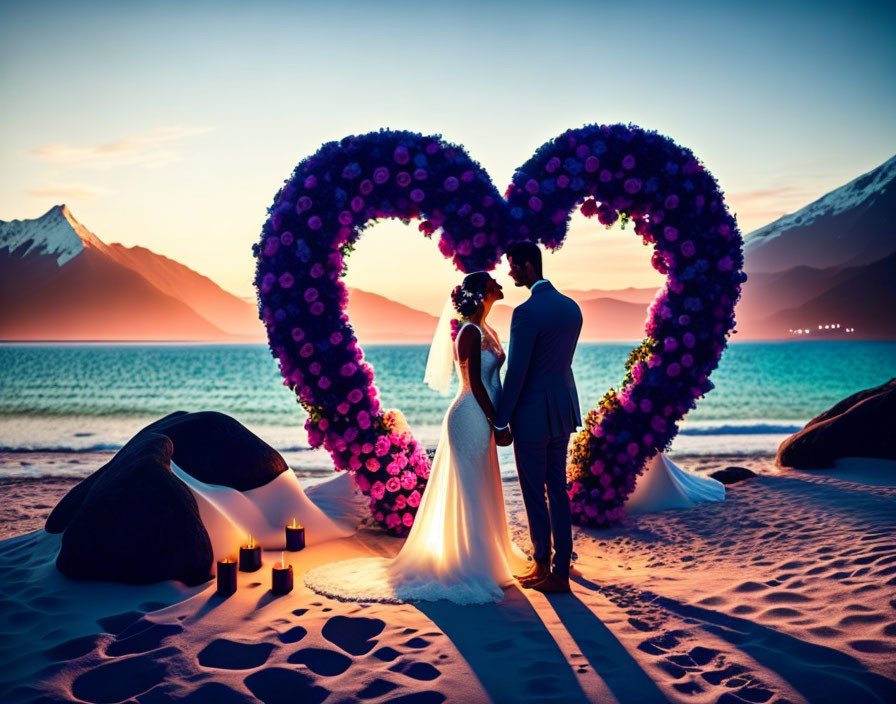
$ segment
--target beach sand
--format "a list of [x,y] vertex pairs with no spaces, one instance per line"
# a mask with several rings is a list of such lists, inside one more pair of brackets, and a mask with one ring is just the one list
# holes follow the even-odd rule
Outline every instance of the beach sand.
[[[354,556],[396,554],[402,541],[363,526],[355,535],[287,554],[296,572],[296,589],[282,597],[270,593],[270,568],[280,553],[267,553],[261,571],[240,574],[237,594],[225,600],[215,595],[214,582],[193,589],[172,582],[140,587],[67,580],[53,566],[60,538],[37,531],[0,541],[0,701],[357,702],[747,702],[896,702],[896,462],[850,462],[829,473],[776,470],[770,457],[675,457],[681,467],[701,472],[737,463],[761,475],[728,487],[726,500],[689,509],[628,517],[618,526],[601,531],[575,529],[576,562],[571,594],[549,596],[511,586],[501,604],[459,606],[444,602],[393,605],[336,601],[305,589],[301,575],[313,565]],[[352,523],[358,504],[340,500],[330,484],[308,494],[337,518]],[[516,483],[503,483],[514,537],[525,548],[525,515]],[[21,526],[28,529],[69,487],[61,482],[31,499]],[[4,498],[27,489],[4,487]]]

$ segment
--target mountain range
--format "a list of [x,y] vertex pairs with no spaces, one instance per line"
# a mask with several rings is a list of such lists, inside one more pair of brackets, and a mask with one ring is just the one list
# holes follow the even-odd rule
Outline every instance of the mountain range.
[[[176,261],[142,247],[107,244],[77,221],[67,206],[59,204],[37,219],[0,222],[0,340],[146,340],[244,342],[264,342],[264,332],[254,304],[223,290],[210,279]],[[896,203],[896,162],[894,158],[804,207],[744,236],[745,267],[749,276],[737,312],[739,339],[785,339],[794,336],[793,330],[811,330],[811,337],[843,337],[849,327],[854,337],[865,339],[896,339],[896,318],[890,304],[896,297],[896,230],[891,213]],[[653,287],[609,290],[565,290],[584,309],[583,341],[641,339],[647,307],[657,292]],[[361,342],[429,343],[437,317],[371,292],[351,288],[348,314]],[[488,319],[504,340],[508,337],[512,308],[498,303]],[[824,329],[824,324],[840,324],[839,328]]]

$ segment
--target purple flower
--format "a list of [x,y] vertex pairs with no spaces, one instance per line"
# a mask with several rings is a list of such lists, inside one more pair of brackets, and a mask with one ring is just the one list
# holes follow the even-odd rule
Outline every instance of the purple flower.
[[535,212],[540,212],[542,208],[542,200],[535,196],[530,197],[528,202],[529,208]]
[[398,146],[395,150],[393,154],[393,160],[397,163],[403,165],[408,163],[409,159],[409,154],[407,148],[403,146]]
[[627,154],[622,160],[621,164],[623,168],[627,170],[631,170],[635,165],[635,159],[633,155]]
[[545,166],[545,171],[548,173],[553,173],[560,169],[561,165],[561,161],[558,157],[554,156],[549,159]]
[[598,157],[592,155],[585,159],[585,171],[588,173],[593,173],[597,171],[600,167],[600,163]]
[[682,255],[686,257],[690,257],[694,256],[695,252],[695,247],[694,243],[690,240],[686,240],[681,244],[680,248]]
[[315,287],[310,287],[305,290],[304,295],[304,300],[309,303],[311,303],[317,300],[319,296],[319,292]]
[[308,226],[311,230],[319,230],[322,226],[322,221],[320,217],[316,215],[309,217],[307,222]]
[[298,200],[296,206],[296,212],[299,214],[304,211],[309,210],[312,206],[313,202],[311,198],[307,196],[301,196]]
[[384,167],[379,167],[374,170],[373,179],[376,184],[382,184],[388,181],[390,174],[388,168]]
[[309,310],[311,314],[316,316],[320,315],[324,312],[325,306],[321,301],[317,301],[311,305]]
[[425,197],[424,191],[420,189],[413,189],[410,193],[410,199],[415,203],[419,203],[423,201]]
[[634,194],[640,191],[642,185],[640,180],[636,178],[630,178],[625,181],[624,186],[625,191],[630,194]]
[[444,189],[449,192],[453,192],[457,190],[459,186],[459,180],[453,176],[449,176],[444,180],[443,185]]
[[533,195],[539,193],[540,187],[538,181],[534,179],[529,179],[526,183],[524,187],[528,193]]

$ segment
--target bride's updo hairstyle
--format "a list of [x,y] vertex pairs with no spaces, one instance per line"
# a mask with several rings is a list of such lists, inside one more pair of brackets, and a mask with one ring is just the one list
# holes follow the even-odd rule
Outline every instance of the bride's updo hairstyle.
[[451,339],[455,340],[460,330],[462,320],[466,320],[473,314],[484,299],[487,283],[491,278],[488,272],[481,271],[468,274],[460,285],[456,286],[452,291],[451,298],[454,307],[460,318],[451,320]]
[[473,314],[484,299],[487,284],[491,277],[487,272],[479,271],[467,275],[461,284],[454,288],[451,295],[455,310],[464,318],[468,318]]

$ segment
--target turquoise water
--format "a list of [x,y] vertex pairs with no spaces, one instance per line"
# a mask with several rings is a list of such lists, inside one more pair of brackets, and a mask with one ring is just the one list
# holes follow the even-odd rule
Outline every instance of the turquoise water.
[[[0,452],[48,451],[77,452],[115,449],[146,422],[175,410],[216,410],[233,415],[283,451],[298,452],[307,448],[303,431],[304,413],[289,390],[282,385],[275,362],[264,345],[113,345],[87,344],[27,345],[0,345]],[[896,372],[896,342],[855,342],[797,341],[776,343],[732,343],[712,377],[716,387],[686,419],[673,450],[703,452],[772,451],[780,438],[804,425],[805,421],[852,392],[885,382]],[[374,366],[384,406],[400,408],[422,441],[434,446],[441,420],[450,400],[421,384],[428,346],[366,345],[365,356]],[[629,348],[626,344],[581,344],[573,364],[583,408],[593,406],[609,386],[619,384]]]

